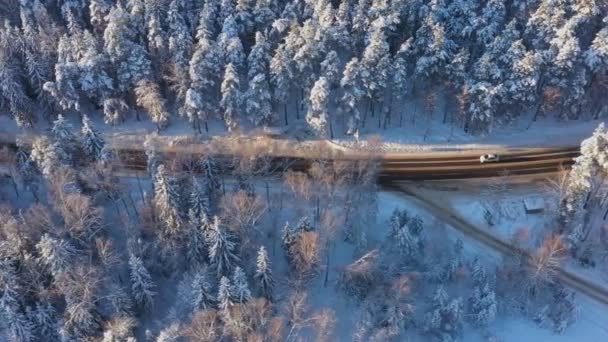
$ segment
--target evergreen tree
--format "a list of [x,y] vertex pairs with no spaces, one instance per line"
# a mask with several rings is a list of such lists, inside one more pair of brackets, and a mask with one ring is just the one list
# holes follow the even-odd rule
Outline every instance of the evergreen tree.
[[114,89],[113,81],[108,72],[110,67],[107,58],[99,48],[95,37],[89,31],[85,31],[81,34],[77,36],[76,42],[82,52],[80,57],[77,61],[78,71],[79,72],[78,79],[79,87],[85,96],[90,99],[99,106],[103,105],[104,101],[113,93]]
[[[186,3],[179,0],[171,0],[167,13],[168,31],[169,35],[168,46],[172,62],[182,70],[187,68],[192,46],[192,40],[185,15],[184,11],[185,9],[183,4]],[[181,75],[180,76],[185,77],[185,75]]]
[[331,88],[335,88],[339,84],[341,75],[340,74],[339,64],[340,62],[336,51],[332,50],[333,51],[328,52],[324,60],[320,63],[321,71],[321,76],[325,77],[328,81]]
[[129,260],[131,287],[136,304],[149,310],[153,305],[154,297],[156,296],[156,292],[154,292],[155,285],[153,282],[149,272],[145,267],[141,259],[133,254],[131,254]]
[[236,266],[233,273],[232,280],[232,284],[231,295],[235,302],[240,303],[245,303],[251,299],[251,293],[248,284],[246,275],[242,269],[238,266]]
[[163,228],[160,234],[162,240],[173,240],[180,239],[179,233],[182,231],[183,224],[179,209],[181,201],[179,192],[175,180],[166,174],[164,166],[162,164],[157,167],[157,171],[154,175],[154,204],[159,220],[163,223]]
[[271,100],[270,87],[265,72],[257,75],[254,78],[250,80],[248,90],[246,94],[245,107],[247,115],[253,122],[257,126],[269,126],[276,122],[271,105]]
[[255,3],[255,0],[237,0],[235,20],[237,24],[238,30],[241,35],[246,36],[252,32],[254,25],[253,11]]
[[266,38],[262,32],[256,32],[255,39],[255,43],[251,50],[247,58],[248,72],[248,79],[251,80],[256,76],[260,74],[268,75],[269,51],[269,47]]
[[360,100],[364,94],[359,60],[354,56],[346,65],[340,83],[343,94],[340,100],[340,109],[342,114],[347,118],[348,121],[347,134],[354,134],[359,128],[361,120],[359,109]]
[[55,308],[51,304],[47,302],[37,302],[35,308],[32,313],[33,318],[31,320],[35,325],[36,336],[39,338],[46,339],[52,341],[58,338],[57,333],[58,325]]
[[462,300],[459,298],[448,302],[448,298],[447,294],[443,288],[439,287],[436,291],[433,297],[433,302],[431,311],[426,314],[425,319],[426,324],[425,329],[427,332],[437,337],[443,341],[448,341],[455,340],[462,330],[462,318],[463,314],[462,309]]
[[72,126],[60,113],[57,118],[53,123],[51,130],[54,144],[58,151],[62,161],[68,164],[73,164],[77,155],[79,143],[76,137],[71,130]]
[[222,311],[227,312],[234,304],[232,297],[231,291],[232,287],[229,280],[226,276],[222,276],[219,283],[218,292],[218,306]]
[[215,39],[218,33],[219,28],[218,25],[218,16],[219,8],[217,0],[213,0],[209,1],[205,1],[203,8],[200,13],[198,26],[196,30],[196,38],[199,42],[204,39]]
[[236,69],[233,64],[227,64],[221,88],[222,96],[220,104],[224,113],[224,120],[229,131],[233,131],[238,126],[237,122],[242,100],[239,77]]
[[217,276],[219,276],[228,274],[234,267],[239,258],[236,252],[236,245],[231,234],[222,226],[218,217],[216,216],[210,225],[207,238],[207,243],[209,247],[209,257],[212,264],[216,269]]
[[41,237],[40,241],[36,244],[36,248],[39,254],[40,262],[48,267],[51,273],[56,277],[62,272],[66,270],[70,264],[74,259],[76,255],[76,250],[66,240],[57,239],[46,234]]
[[272,296],[274,285],[274,281],[267,252],[264,246],[260,246],[257,254],[257,258],[255,278],[256,281],[260,290],[261,295],[269,300],[272,300]]
[[201,183],[194,175],[191,179],[191,189],[189,201],[189,215],[190,219],[195,221],[200,222],[207,219],[210,215],[210,207],[208,191],[208,187]]
[[310,92],[310,107],[306,116],[306,120],[313,130],[314,130],[322,137],[326,137],[329,131],[330,138],[333,138],[333,132],[331,128],[331,119],[329,116],[328,105],[330,94],[330,88],[329,83],[325,77],[320,77],[313,87]]
[[219,197],[219,193],[221,185],[219,181],[219,172],[217,166],[213,157],[209,155],[205,155],[202,159],[200,163],[205,181],[204,183],[206,187],[206,193],[208,194],[209,200],[210,208],[215,208]]
[[124,92],[135,86],[137,82],[141,81],[150,77],[152,72],[150,60],[144,47],[139,44],[137,40],[136,33],[132,28],[130,15],[122,6],[119,1],[117,6],[111,9],[107,17],[108,24],[104,32],[104,51],[108,56],[111,63],[115,65],[119,89]]
[[83,114],[82,123],[82,127],[83,149],[86,155],[90,160],[97,161],[101,159],[101,152],[105,145],[105,141],[92,126],[89,117]]
[[207,310],[213,307],[216,300],[211,293],[211,285],[208,280],[206,274],[203,272],[197,272],[192,279],[191,287],[192,291],[192,303],[194,308],[198,310]]
[[497,311],[497,306],[495,293],[490,287],[489,283],[486,282],[483,286],[476,286],[472,296],[469,301],[470,302],[471,318],[474,324],[478,326],[486,326],[495,319]]
[[40,138],[35,140],[32,146],[31,158],[36,164],[41,173],[46,177],[50,176],[54,172],[61,166],[69,165],[69,159],[65,152],[58,145],[58,143],[52,143],[46,138]]
[[365,49],[361,61],[361,77],[366,95],[370,102],[372,113],[374,116],[374,103],[380,101],[383,95],[387,80],[390,64],[390,58],[389,47],[384,34],[379,28],[373,31],[368,44]]
[[285,45],[282,44],[274,50],[275,52],[270,62],[270,80],[273,88],[272,99],[278,105],[284,105],[284,120],[286,126],[288,124],[287,103],[289,98],[290,82],[291,82],[289,68],[289,64],[287,60],[287,56],[285,54]]
[[104,100],[103,104],[104,122],[107,124],[115,125],[125,120],[127,112],[129,108],[125,101],[119,98],[109,98]]
[[205,129],[208,130],[207,123],[210,118],[217,112],[219,99],[217,95],[220,82],[219,76],[221,68],[220,63],[221,55],[218,50],[217,44],[205,35],[199,40],[190,62],[189,76],[191,81],[191,85],[186,95],[185,110],[189,120],[195,129],[200,130],[200,122],[202,121],[205,125]]

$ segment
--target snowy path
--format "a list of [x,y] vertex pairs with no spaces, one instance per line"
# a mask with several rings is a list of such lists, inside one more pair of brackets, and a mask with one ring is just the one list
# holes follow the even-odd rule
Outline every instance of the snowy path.
[[[455,213],[443,206],[438,205],[421,195],[406,188],[397,186],[392,188],[401,191],[412,199],[418,204],[465,234],[475,239],[488,247],[498,251],[504,254],[512,254],[517,253],[516,248],[485,230],[476,227]],[[558,276],[563,283],[578,291],[578,292],[606,305],[608,305],[608,289],[598,284],[593,283],[566,269],[560,268],[558,271]]]

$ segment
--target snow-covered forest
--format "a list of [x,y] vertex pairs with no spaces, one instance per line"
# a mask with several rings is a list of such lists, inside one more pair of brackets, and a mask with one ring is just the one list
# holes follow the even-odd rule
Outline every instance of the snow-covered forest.
[[338,1],[316,0],[215,0],[201,1],[179,0],[4,0],[0,2],[0,108],[23,128],[42,120],[53,121],[59,113],[75,112],[103,119],[108,124],[117,125],[132,116],[154,122],[160,130],[180,120],[189,122],[196,133],[204,131],[211,120],[223,121],[228,130],[293,124],[294,120],[304,120],[320,137],[356,133],[361,127],[402,127],[404,113],[438,114],[471,133],[485,133],[519,119],[526,114],[531,117],[553,116],[563,119],[598,118],[606,114],[608,55],[608,7],[603,0],[431,0],[348,0]]
[[[377,161],[374,150],[367,145],[369,159],[330,162],[330,154],[313,161],[308,172],[286,171],[269,162],[268,151],[251,145],[240,154],[220,163],[212,154],[166,157],[149,141],[147,148],[147,171],[127,173],[86,115],[79,133],[60,115],[53,123],[50,135],[38,138],[31,144],[21,144],[16,152],[2,151],[6,175],[0,183],[0,332],[7,341],[319,341],[460,340],[480,336],[489,341],[504,335],[503,323],[515,317],[530,330],[564,334],[577,319],[576,293],[565,287],[556,276],[556,266],[567,247],[561,239],[546,240],[530,263],[523,254],[496,258],[478,254],[442,222],[378,191],[376,180]],[[602,129],[584,145],[590,147],[607,133]]]

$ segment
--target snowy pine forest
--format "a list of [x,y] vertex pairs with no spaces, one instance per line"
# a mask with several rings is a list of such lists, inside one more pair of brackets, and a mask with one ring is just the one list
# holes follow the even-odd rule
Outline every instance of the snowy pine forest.
[[30,127],[43,120],[50,122],[60,113],[77,112],[116,126],[131,117],[153,121],[159,131],[178,121],[188,122],[197,133],[207,130],[209,121],[223,122],[229,131],[286,125],[302,119],[321,137],[355,134],[363,127],[403,127],[403,115],[439,115],[472,134],[485,133],[525,117],[570,119],[599,118],[606,114],[608,55],[608,15],[606,2],[595,0],[411,0],[346,0],[342,1],[224,0],[194,1],[184,0],[4,0],[0,2],[0,108],[21,127]]
[[[559,238],[549,239],[536,251],[531,268],[523,253],[496,259],[476,252],[443,223],[396,197],[379,191],[376,181],[377,160],[372,150],[366,159],[341,161],[329,155],[314,161],[307,173],[273,167],[262,150],[249,151],[220,162],[211,151],[203,156],[186,155],[170,158],[152,147],[146,148],[147,171],[129,173],[85,115],[80,133],[60,115],[53,123],[50,135],[19,146],[18,151],[2,150],[9,177],[3,177],[0,186],[0,335],[6,341],[252,341],[424,341],[495,340],[505,331],[498,324],[514,317],[549,335],[564,333],[577,320],[576,294],[554,277],[567,245]],[[601,129],[585,145],[587,150],[608,133]],[[568,192],[580,200],[583,188],[573,186]],[[587,152],[585,158],[593,163],[598,157]]]
[[[588,270],[601,270],[608,254],[607,216],[608,131],[602,123],[583,144],[572,170],[553,177],[544,224],[512,238],[513,254],[478,247],[475,241],[405,197],[379,188],[382,146],[379,138],[359,141],[359,131],[376,132],[415,125],[421,119],[452,125],[465,134],[484,136],[517,122],[527,125],[545,118],[560,120],[603,120],[608,113],[608,3],[600,0],[204,0],[0,0],[0,127],[1,133],[16,133],[16,144],[0,148],[0,341],[180,342],[413,341],[489,341],[586,339],[579,326],[581,296],[557,274],[571,261]],[[311,163],[304,172],[279,155],[267,137],[253,137],[245,143],[232,139],[204,140],[197,137],[301,126],[321,139],[353,135],[353,149],[361,159],[344,159],[340,149],[314,143],[298,145]],[[138,161],[110,142],[115,136],[147,122],[161,132],[188,125],[192,134],[171,143],[153,134],[142,137],[143,160]],[[200,153],[170,153],[173,147],[186,150],[202,140]],[[229,154],[218,144],[235,144]]]

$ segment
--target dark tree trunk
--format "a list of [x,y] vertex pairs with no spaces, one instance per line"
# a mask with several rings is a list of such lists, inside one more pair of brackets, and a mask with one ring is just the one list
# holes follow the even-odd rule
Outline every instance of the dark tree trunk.
[[284,108],[284,120],[286,127],[288,124],[288,112],[287,103],[285,103]]

